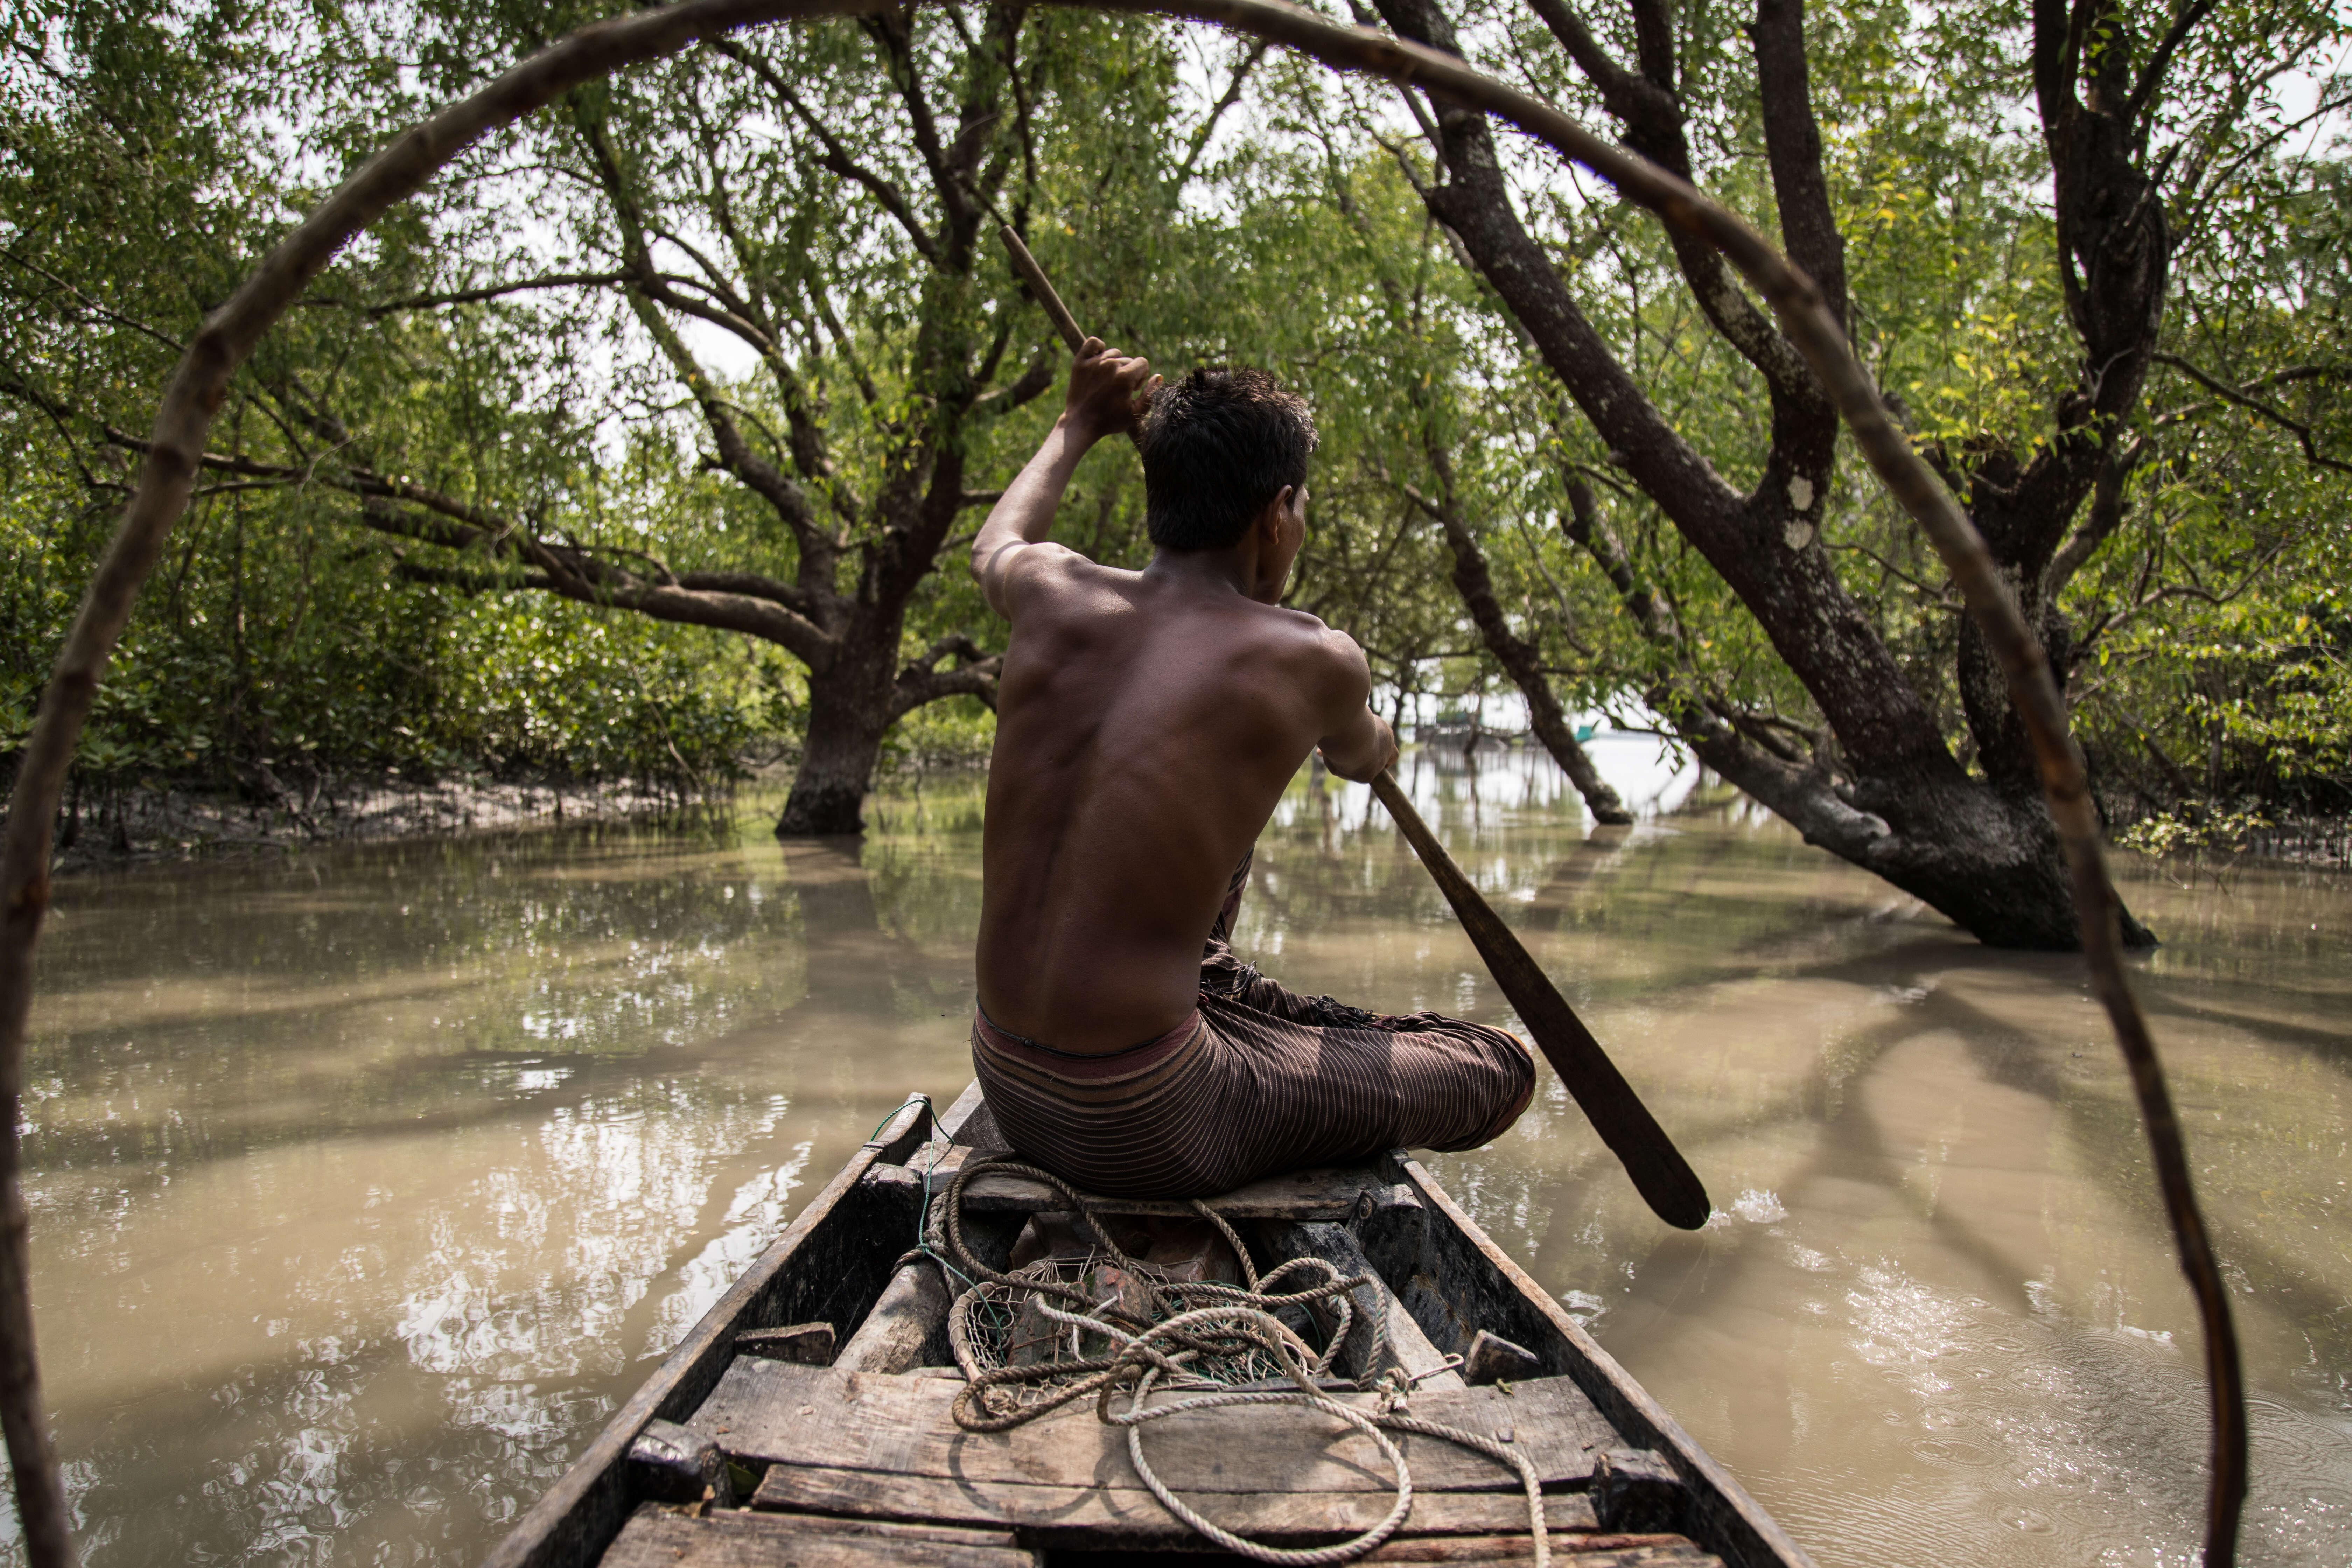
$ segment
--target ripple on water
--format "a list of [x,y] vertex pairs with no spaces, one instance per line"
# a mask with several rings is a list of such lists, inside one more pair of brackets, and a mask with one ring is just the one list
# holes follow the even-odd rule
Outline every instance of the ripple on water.
[[[1906,1447],[1914,1466],[1874,1478],[1873,1525],[1864,1531],[1827,1495],[1795,1499],[1772,1487],[1780,1511],[1821,1521],[1818,1537],[1799,1531],[1822,1561],[1892,1565],[1950,1558],[1955,1542],[1970,1542],[1969,1561],[1991,1565],[2188,1563],[2200,1534],[2201,1500],[2185,1480],[2202,1472],[2206,1435],[2206,1394],[2200,1369],[2164,1338],[2079,1325],[2047,1302],[2025,1319],[1979,1298],[1946,1293],[1884,1262],[1855,1269],[1846,1300],[1849,1342],[1855,1354],[1918,1402],[1909,1410],[1888,1411],[1889,1424],[1926,1429]],[[2242,1562],[2335,1567],[2352,1554],[2352,1448],[2344,1431],[2274,1398],[2250,1400],[2255,1458]],[[1854,1476],[1833,1471],[1792,1478],[1801,1491],[1854,1486]]]

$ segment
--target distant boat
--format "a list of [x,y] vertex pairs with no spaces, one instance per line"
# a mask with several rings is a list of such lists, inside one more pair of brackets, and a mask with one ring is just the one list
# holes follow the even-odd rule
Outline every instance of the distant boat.
[[1598,731],[1599,726],[1597,722],[1589,722],[1577,726],[1574,738],[1580,743],[1591,741]]
[[[948,1295],[936,1264],[908,1251],[929,1197],[1003,1142],[975,1083],[934,1128],[929,1101],[910,1098],[719,1300],[488,1560],[496,1568],[916,1564],[925,1568],[1037,1568],[1130,1555],[1135,1563],[1226,1561],[1156,1500],[1130,1462],[1126,1431],[1098,1420],[1091,1395],[1003,1432],[959,1428],[950,1408],[968,1386],[950,1360]],[[1209,1202],[1269,1272],[1279,1259],[1314,1256],[1366,1282],[1349,1296],[1358,1318],[1384,1331],[1342,1342],[1328,1397],[1370,1415],[1386,1408],[1373,1384],[1411,1380],[1407,1415],[1497,1439],[1534,1467],[1555,1562],[1612,1568],[1811,1568],[1804,1552],[1555,1301],[1501,1250],[1415,1160],[1399,1151],[1374,1162],[1273,1177]],[[1145,1445],[1162,1479],[1209,1520],[1267,1545],[1311,1548],[1356,1536],[1391,1510],[1391,1473],[1370,1441],[1312,1409],[1263,1405],[1189,1411],[1152,1425]],[[1533,1557],[1523,1479],[1475,1450],[1417,1434],[1396,1438],[1413,1476],[1410,1511],[1371,1563],[1528,1563]],[[1005,1173],[974,1175],[961,1205],[966,1255],[1003,1269],[1067,1201],[1042,1184]],[[1181,1204],[1089,1199],[1097,1215],[1186,1215]]]

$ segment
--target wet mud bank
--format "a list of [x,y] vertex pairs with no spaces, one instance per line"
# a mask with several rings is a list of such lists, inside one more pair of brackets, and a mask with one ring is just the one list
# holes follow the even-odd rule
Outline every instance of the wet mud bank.
[[70,795],[55,831],[55,868],[63,875],[166,861],[270,857],[310,847],[443,837],[585,821],[625,821],[693,806],[724,805],[732,791],[683,792],[630,781],[504,780],[460,776],[423,783],[385,776],[306,788],[284,785],[245,791],[147,785]]

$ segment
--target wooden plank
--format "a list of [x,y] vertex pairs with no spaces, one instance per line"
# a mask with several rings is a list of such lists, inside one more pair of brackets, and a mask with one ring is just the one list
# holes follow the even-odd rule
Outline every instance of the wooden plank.
[[[938,1118],[941,1133],[950,1133],[967,1142],[978,1142],[969,1136],[976,1127],[974,1119],[985,1107],[983,1089],[978,1079],[973,1078],[948,1110]],[[994,1127],[992,1116],[988,1125]]]
[[[1360,1382],[1395,1366],[1417,1380],[1417,1386],[1429,1391],[1462,1389],[1468,1384],[1460,1373],[1448,1369],[1445,1355],[1435,1347],[1386,1285],[1348,1229],[1330,1222],[1307,1223],[1267,1221],[1263,1232],[1269,1262],[1304,1256],[1321,1258],[1348,1278],[1370,1273],[1373,1281],[1351,1293],[1351,1303],[1358,1316],[1338,1369]],[[1363,1357],[1371,1343],[1361,1319],[1367,1314],[1379,1314],[1384,1334],[1384,1348],[1380,1365],[1368,1367]]]
[[952,1135],[955,1142],[976,1152],[1009,1152],[1010,1146],[996,1123],[992,1109],[986,1104],[980,1082],[974,1079],[940,1120],[941,1132]]
[[[728,1371],[696,1416],[695,1425],[744,1460],[872,1470],[894,1474],[1081,1487],[1141,1487],[1128,1459],[1124,1430],[1101,1424],[1087,1401],[1003,1433],[966,1434],[949,1414],[959,1385],[940,1380],[875,1375],[740,1358]],[[1325,1415],[1293,1406],[1259,1405],[1192,1412],[1154,1425],[1145,1435],[1146,1455],[1168,1485],[1187,1492],[1381,1490],[1392,1484],[1392,1472],[1369,1439]],[[1412,1414],[1474,1431],[1511,1435],[1549,1487],[1587,1483],[1597,1453],[1622,1442],[1570,1380],[1553,1378],[1489,1389],[1428,1392],[1413,1398]],[[1402,1436],[1417,1491],[1486,1490],[1517,1484],[1513,1475],[1491,1458],[1436,1439]],[[1377,1408],[1374,1395],[1342,1394],[1334,1397],[1366,1409]]]
[[1599,1455],[1589,1490],[1597,1514],[1607,1529],[1640,1531],[1678,1530],[1690,1510],[1690,1489],[1685,1479],[1664,1457],[1652,1451],[1621,1448]]
[[848,1203],[862,1178],[875,1163],[903,1161],[929,1136],[933,1123],[927,1100],[911,1098],[803,1209],[783,1233],[723,1295],[614,1415],[558,1481],[533,1504],[485,1561],[485,1568],[585,1568],[617,1533],[631,1508],[625,1457],[637,1435],[655,1417],[681,1421],[691,1413],[733,1356],[732,1339],[738,1331],[813,1317],[789,1303],[802,1254],[837,1247],[827,1267],[832,1285],[853,1289],[858,1271],[845,1265],[862,1247],[876,1214],[873,1203]]
[[944,1278],[937,1265],[925,1260],[902,1265],[832,1364],[844,1370],[880,1373],[907,1372],[929,1361],[944,1363],[952,1355],[946,1331],[950,1300]]
[[740,1331],[734,1337],[735,1353],[818,1365],[830,1364],[835,1360],[837,1333],[834,1324],[821,1321],[772,1328]]
[[1465,1349],[1482,1327],[1507,1337],[1538,1355],[1548,1371],[1576,1381],[1605,1420],[1623,1434],[1617,1446],[1657,1449],[1690,1486],[1690,1514],[1683,1526],[1733,1568],[1814,1568],[1807,1552],[1571,1317],[1488,1236],[1416,1160],[1401,1159],[1401,1172],[1430,1207],[1430,1220],[1411,1279],[1399,1292],[1434,1343]]
[[1008,1532],[889,1525],[800,1516],[717,1510],[699,1514],[648,1503],[631,1517],[603,1559],[605,1568],[881,1568],[893,1563],[913,1568],[1034,1568],[1034,1554],[1014,1545]]
[[[1384,1194],[1389,1184],[1370,1166],[1317,1167],[1265,1179],[1207,1201],[1228,1219],[1272,1218],[1347,1220],[1367,1189]],[[1066,1210],[1069,1202],[1051,1187],[1028,1179],[1007,1175],[978,1175],[965,1191],[966,1213],[1019,1215]],[[1102,1214],[1183,1216],[1195,1213],[1188,1204],[1159,1200],[1099,1196],[1089,1201]],[[913,1164],[877,1167],[870,1179],[876,1183],[903,1185],[919,1194],[923,1189],[925,1156]],[[961,1143],[940,1156],[930,1171],[931,1191],[939,1194],[951,1181],[971,1152]]]
[[[770,1465],[751,1506],[872,1519],[926,1520],[967,1526],[1009,1528],[1026,1545],[1050,1549],[1111,1548],[1164,1550],[1206,1545],[1143,1489],[1122,1487],[1073,1487],[916,1476],[834,1468]],[[1315,1545],[1342,1539],[1379,1521],[1390,1503],[1386,1491],[1339,1493],[1229,1492],[1196,1500],[1220,1525],[1272,1545]],[[1430,1492],[1418,1489],[1406,1530],[1414,1534],[1498,1534],[1527,1525],[1526,1500],[1517,1492]],[[1589,1497],[1580,1492],[1546,1496],[1546,1524],[1553,1531],[1588,1535],[1597,1528]]]
[[[1721,1568],[1720,1561],[1681,1536],[1617,1536],[1549,1541],[1554,1557],[1564,1556],[1579,1568]],[[1369,1563],[1531,1563],[1534,1560],[1531,1537],[1524,1534],[1458,1538],[1428,1537],[1394,1539],[1357,1561]]]

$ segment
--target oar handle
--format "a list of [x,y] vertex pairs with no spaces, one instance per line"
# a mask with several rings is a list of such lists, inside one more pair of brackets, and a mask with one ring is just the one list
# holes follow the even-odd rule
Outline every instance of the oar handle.
[[1654,1212],[1667,1223],[1689,1230],[1702,1227],[1711,1214],[1711,1205],[1699,1179],[1623,1077],[1538,965],[1448,855],[1389,771],[1383,770],[1370,784],[1446,899],[1507,1000],[1586,1115]]
[[1074,354],[1079,351],[1087,335],[1058,295],[1019,235],[1008,224],[1000,224],[999,237],[1009,255],[1013,268],[1027,286]]

